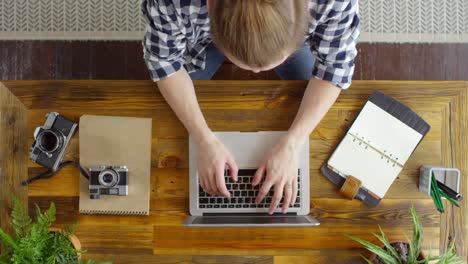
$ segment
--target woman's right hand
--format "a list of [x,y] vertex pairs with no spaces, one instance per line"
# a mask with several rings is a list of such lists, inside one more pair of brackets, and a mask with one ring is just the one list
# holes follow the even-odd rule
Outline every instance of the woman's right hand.
[[221,195],[229,199],[230,194],[226,187],[225,179],[224,177],[226,166],[230,167],[229,168],[232,180],[236,183],[237,179],[238,167],[233,156],[227,148],[214,136],[209,139],[205,140],[198,144],[198,175],[201,187],[210,195]]

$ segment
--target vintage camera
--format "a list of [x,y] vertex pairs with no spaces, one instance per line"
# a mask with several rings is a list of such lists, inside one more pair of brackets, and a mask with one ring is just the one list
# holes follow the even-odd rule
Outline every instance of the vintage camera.
[[90,172],[89,179],[89,193],[91,199],[100,199],[100,195],[117,195],[124,196],[128,195],[128,170],[126,166],[112,167],[114,166],[102,166],[95,168],[90,168],[89,171]]
[[46,113],[46,121],[43,127],[36,127],[34,134],[35,140],[31,148],[30,159],[39,164],[53,171],[56,171],[62,160],[67,146],[76,129],[77,124],[55,112]]

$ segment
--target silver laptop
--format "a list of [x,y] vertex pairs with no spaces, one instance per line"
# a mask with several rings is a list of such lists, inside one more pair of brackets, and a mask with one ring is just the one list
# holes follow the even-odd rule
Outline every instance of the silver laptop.
[[260,184],[253,188],[251,182],[256,170],[265,155],[286,132],[216,132],[215,134],[220,141],[224,143],[234,156],[239,168],[238,179],[237,183],[232,181],[228,170],[225,171],[226,185],[231,194],[231,199],[220,196],[209,196],[201,187],[198,180],[197,153],[196,145],[190,137],[189,142],[190,200],[190,215],[185,221],[185,226],[200,227],[245,226],[316,226],[320,223],[309,214],[310,205],[309,194],[309,144],[308,140],[300,150],[298,176],[298,197],[295,204],[289,207],[287,214],[281,214],[281,203],[272,216],[267,214],[273,194],[274,187],[261,203],[255,205],[255,199],[258,193]]

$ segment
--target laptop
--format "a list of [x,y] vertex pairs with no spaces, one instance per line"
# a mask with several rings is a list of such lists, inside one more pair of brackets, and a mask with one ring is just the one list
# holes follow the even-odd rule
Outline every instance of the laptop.
[[190,216],[185,220],[184,225],[192,227],[257,226],[261,227],[282,226],[316,226],[320,223],[309,214],[310,207],[309,192],[309,141],[300,149],[298,175],[298,196],[294,205],[289,207],[287,214],[281,214],[281,202],[273,215],[268,215],[268,210],[273,194],[273,188],[260,204],[255,204],[255,199],[262,183],[254,187],[250,184],[260,163],[271,149],[286,132],[263,132],[214,132],[217,137],[233,154],[239,168],[238,181],[232,182],[228,168],[224,173],[227,189],[231,194],[231,198],[226,198],[222,196],[211,196],[202,189],[198,181],[197,148],[192,138],[189,138],[190,210]]

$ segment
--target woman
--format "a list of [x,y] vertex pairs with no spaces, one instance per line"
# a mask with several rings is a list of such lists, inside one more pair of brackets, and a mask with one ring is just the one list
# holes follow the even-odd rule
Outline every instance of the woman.
[[283,197],[282,213],[286,213],[288,206],[294,204],[297,194],[297,151],[336,100],[341,90],[349,87],[354,69],[354,59],[356,55],[356,41],[359,34],[358,0],[161,0],[145,0],[142,6],[147,23],[147,29],[144,41],[144,57],[152,78],[157,84],[163,96],[197,143],[200,157],[198,163],[200,183],[204,190],[212,195],[230,196],[225,184],[223,175],[226,164],[231,170],[231,178],[236,181],[238,167],[232,155],[214,135],[207,125],[197,101],[192,81],[196,79],[210,79],[222,63],[225,56],[237,66],[255,73],[272,69],[283,79],[294,79],[309,80],[302,102],[295,119],[287,133],[266,156],[253,179],[252,184],[257,185],[265,178],[255,202],[260,202],[273,187],[274,195],[268,212],[272,214]]

